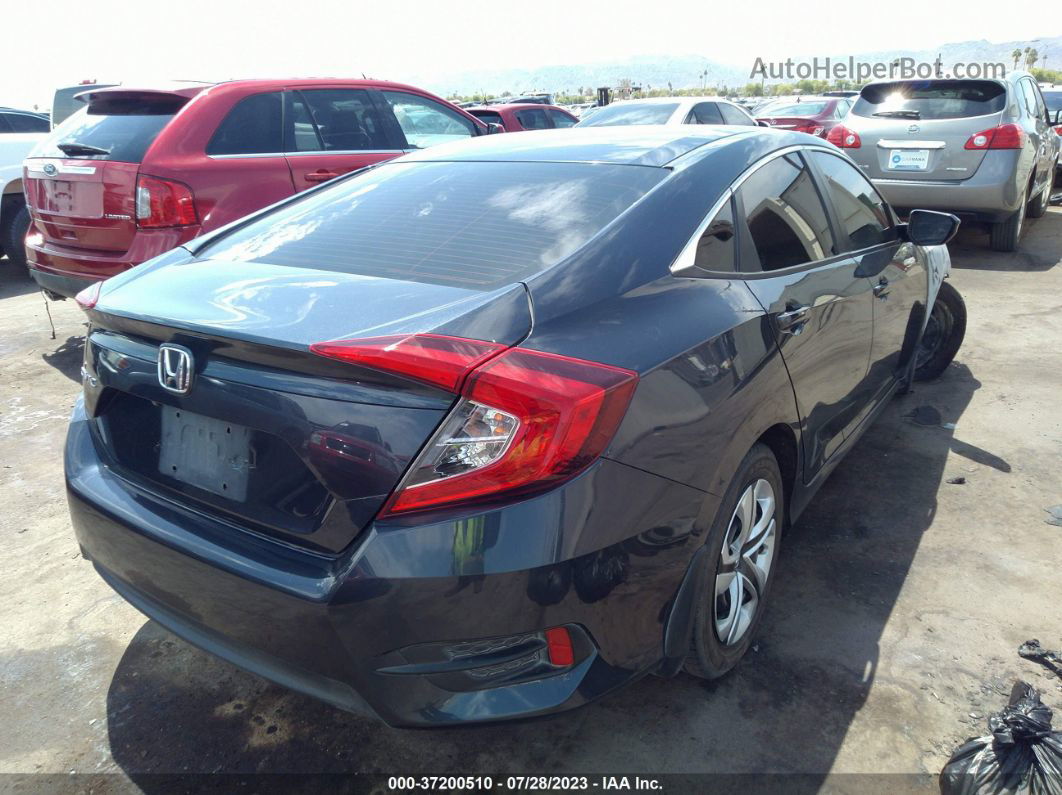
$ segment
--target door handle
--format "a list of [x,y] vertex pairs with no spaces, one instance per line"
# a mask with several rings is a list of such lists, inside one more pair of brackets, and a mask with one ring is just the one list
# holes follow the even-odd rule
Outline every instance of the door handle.
[[309,182],[324,182],[339,176],[337,172],[322,170],[317,171],[304,174],[304,178]]
[[889,292],[889,283],[886,278],[882,277],[879,281],[873,288],[873,294],[877,297],[882,299],[886,298]]
[[775,322],[776,326],[780,332],[790,334],[797,335],[802,332],[809,317],[810,313],[810,306],[797,306],[775,316]]

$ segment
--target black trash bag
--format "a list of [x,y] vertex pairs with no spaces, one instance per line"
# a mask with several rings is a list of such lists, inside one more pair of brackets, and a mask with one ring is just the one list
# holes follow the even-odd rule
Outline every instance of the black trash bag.
[[1013,687],[1008,705],[989,719],[990,735],[969,740],[957,748],[940,774],[939,782],[942,795],[986,795],[1000,793],[1020,795],[1062,795],[1062,732],[1051,732],[1051,709],[1041,703],[1038,691],[1020,680]]

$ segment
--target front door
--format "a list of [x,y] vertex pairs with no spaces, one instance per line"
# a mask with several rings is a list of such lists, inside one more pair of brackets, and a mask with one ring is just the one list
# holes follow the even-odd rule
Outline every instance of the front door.
[[768,160],[740,185],[735,195],[738,206],[740,263],[741,271],[748,273],[747,284],[770,317],[771,328],[793,384],[801,417],[805,478],[809,481],[839,448],[870,398],[867,371],[873,333],[873,299],[870,281],[857,273],[860,263],[841,247],[806,162],[795,152]]

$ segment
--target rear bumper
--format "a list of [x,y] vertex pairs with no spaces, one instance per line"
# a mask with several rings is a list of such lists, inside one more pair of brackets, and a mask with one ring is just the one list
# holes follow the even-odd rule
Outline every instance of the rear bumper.
[[872,182],[891,205],[904,215],[913,209],[925,209],[951,212],[972,220],[991,222],[1003,221],[1016,211],[1024,199],[1029,173],[1019,174],[1021,150],[988,151],[977,172],[968,179],[956,181],[874,178]]
[[[589,701],[652,669],[661,659],[667,612],[695,546],[689,533],[706,495],[606,459],[554,493],[472,517],[408,527],[370,527],[347,553],[333,557],[290,548],[197,513],[121,479],[101,461],[79,401],[66,440],[66,474],[71,518],[82,550],[109,584],[138,609],[186,640],[259,675],[356,713],[370,710],[392,725],[425,726],[509,719],[566,710]],[[529,679],[483,679],[471,684],[452,672],[416,668],[426,644],[458,643],[535,632],[561,625],[571,626],[587,640],[572,666]],[[644,532],[584,553],[590,535],[602,536],[586,503],[607,486],[611,494],[655,508]],[[623,526],[609,515],[600,528]],[[619,511],[634,515],[633,505],[618,505]]]
[[40,233],[32,228],[26,239],[27,264],[32,277],[43,288],[64,296],[73,297],[78,291],[91,283],[109,278],[186,242],[199,234],[200,226],[138,231],[129,248],[123,252],[108,252],[70,248],[45,241]]

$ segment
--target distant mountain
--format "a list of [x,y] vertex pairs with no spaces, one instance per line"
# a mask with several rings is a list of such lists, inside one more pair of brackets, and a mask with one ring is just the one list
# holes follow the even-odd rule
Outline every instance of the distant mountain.
[[[534,90],[568,93],[583,88],[595,89],[600,86],[616,86],[621,80],[628,79],[638,87],[664,88],[670,83],[675,88],[690,88],[702,85],[740,87],[749,82],[754,59],[743,65],[723,64],[695,54],[679,55],[637,55],[632,58],[581,64],[550,65],[529,69],[497,69],[469,70],[450,74],[410,75],[404,79],[444,95],[456,94],[467,95],[483,92],[496,95]],[[1035,66],[1062,69],[1062,35],[1034,40],[995,43],[984,40],[950,43],[928,50],[895,50],[863,53],[806,53],[793,57],[795,61],[810,61],[813,56],[847,59],[851,55],[859,61],[888,63],[898,58],[908,57],[920,62],[932,62],[939,53],[945,69],[958,62],[1003,62],[1009,70],[1013,65],[1012,51],[1030,46],[1037,49],[1041,57]]]

